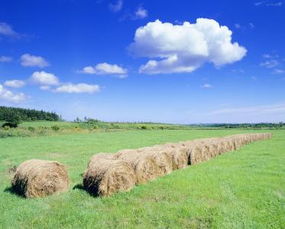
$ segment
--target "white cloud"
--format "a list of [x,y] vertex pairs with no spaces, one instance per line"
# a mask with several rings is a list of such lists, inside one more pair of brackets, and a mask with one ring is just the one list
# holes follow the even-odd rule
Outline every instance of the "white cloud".
[[11,91],[3,87],[4,86],[0,84],[0,100],[8,101],[9,102],[18,103],[23,101],[27,99],[26,95],[22,93],[14,93]]
[[206,83],[207,84],[204,84],[200,87],[207,89],[214,87],[210,84]]
[[55,89],[54,92],[63,93],[87,93],[92,94],[100,91],[100,86],[98,85],[88,84],[82,83],[76,84],[68,83],[60,86]]
[[29,54],[23,54],[21,57],[21,65],[23,66],[34,67],[38,67],[42,68],[48,66],[49,66],[49,64],[44,58],[40,56],[36,56]]
[[152,58],[157,58],[149,60],[146,64],[141,66],[139,72],[149,74],[170,73],[192,72],[197,69],[207,62],[212,63],[216,66],[220,66],[226,64],[233,63],[242,59],[246,54],[247,50],[236,42],[232,43],[232,31],[225,26],[220,26],[219,23],[211,19],[200,18],[193,24],[185,22],[181,25],[174,25],[170,23],[162,23],[161,21],[157,20],[137,29],[135,35],[134,41],[129,47],[131,52],[137,56]]
[[135,19],[142,19],[147,17],[148,15],[148,11],[141,6],[136,10],[135,15]]
[[58,79],[54,74],[45,72],[46,71],[42,71],[38,72],[39,71],[35,72],[34,72],[31,77],[32,81],[39,84],[44,85],[57,85],[59,84],[59,80]]
[[15,88],[20,88],[24,86],[25,86],[25,82],[21,80],[7,80],[9,81],[5,81],[4,84],[5,86]]
[[0,62],[11,62],[12,60],[12,58],[7,56],[0,56]]
[[122,9],[123,5],[123,0],[118,0],[118,1],[114,3],[110,3],[109,5],[109,9],[114,12],[118,12]]
[[87,74],[108,75],[126,75],[127,73],[127,69],[123,68],[118,65],[114,64],[102,63],[100,63],[94,66],[87,66],[83,68],[80,72]]
[[274,59],[269,59],[271,60],[267,60],[261,63],[260,62],[260,66],[268,68],[273,68],[279,65],[279,62],[278,61]]
[[0,22],[0,35],[8,36],[13,37],[17,37],[19,34],[18,33],[14,31],[12,27],[6,23]]

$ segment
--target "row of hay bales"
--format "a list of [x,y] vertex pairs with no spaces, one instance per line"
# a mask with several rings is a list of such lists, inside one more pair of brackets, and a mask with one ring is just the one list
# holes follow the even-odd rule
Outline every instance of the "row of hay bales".
[[207,160],[221,154],[238,149],[244,145],[255,141],[268,139],[273,136],[269,133],[259,133],[257,134],[242,134],[219,138],[211,138],[194,140],[175,143],[170,143],[135,149],[122,150],[114,154],[102,153],[97,154],[92,157],[84,174],[83,181],[84,188],[90,193],[97,196],[107,196],[120,191],[128,191],[138,184],[143,184],[156,178],[170,173],[174,170],[184,168],[189,165],[193,165]]
[[[83,185],[86,191],[95,196],[108,196],[114,193],[122,191],[128,191],[136,185],[145,183],[159,177],[170,173],[174,170],[184,168],[189,165],[193,165],[207,160],[223,153],[239,149],[243,145],[248,144],[254,141],[268,139],[273,136],[269,133],[259,133],[257,134],[242,134],[219,138],[211,138],[158,145],[136,149],[122,150],[114,154],[104,153],[100,153],[93,156],[90,160],[83,176]],[[68,174],[65,166],[58,162],[32,159],[24,162],[18,167],[12,180],[12,188],[15,192],[28,198],[37,197],[42,197],[68,190],[69,184]]]

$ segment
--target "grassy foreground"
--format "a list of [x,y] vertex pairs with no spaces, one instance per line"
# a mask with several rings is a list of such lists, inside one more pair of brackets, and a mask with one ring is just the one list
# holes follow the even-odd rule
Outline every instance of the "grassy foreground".
[[[94,198],[84,191],[75,187],[82,182],[81,176],[91,155],[98,152],[114,152],[120,149],[147,146],[160,143],[249,132],[261,132],[240,130],[136,130],[87,134],[78,134],[23,138],[12,138],[0,139],[0,186],[1,190],[0,207],[0,228],[129,228],[285,228],[285,131],[272,131],[273,139],[250,144],[235,152],[228,153],[206,162],[177,171],[147,184],[138,186],[127,193],[122,193],[106,198]],[[58,195],[40,199],[24,199],[9,192],[9,169],[23,161],[32,158],[56,160],[67,165],[71,181],[69,192]]]

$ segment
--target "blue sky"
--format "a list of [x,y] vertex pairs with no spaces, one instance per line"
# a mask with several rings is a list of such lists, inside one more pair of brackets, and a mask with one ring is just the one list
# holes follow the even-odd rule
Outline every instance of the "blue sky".
[[274,122],[285,121],[285,0],[243,0],[239,1],[183,0],[112,0],[2,0],[0,10],[0,105],[41,109],[57,112],[68,120],[86,116],[108,121],[147,121],[181,123],[257,122]]

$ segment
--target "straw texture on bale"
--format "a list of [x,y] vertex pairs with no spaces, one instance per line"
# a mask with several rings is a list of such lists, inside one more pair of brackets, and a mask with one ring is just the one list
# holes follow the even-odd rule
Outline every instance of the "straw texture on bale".
[[124,191],[128,191],[135,185],[136,177],[133,168],[127,163],[121,160],[117,160],[113,159],[110,154],[97,154],[92,157],[88,163],[88,167],[84,174],[83,179],[83,185],[86,190],[93,195],[98,196],[108,196],[114,193]]
[[171,159],[172,169],[173,170],[181,169],[187,167],[188,163],[188,149],[179,144],[177,144],[176,147],[168,146],[162,146],[162,150],[163,150],[168,154]]
[[60,163],[55,161],[51,161],[41,160],[32,159],[24,162],[19,165],[14,176],[12,180],[12,187],[15,192],[28,198],[39,197],[43,197],[51,195],[57,193],[63,192],[67,190],[69,185],[68,173],[67,172],[65,166]]
[[158,176],[159,172],[159,166],[156,162],[155,158],[153,158],[151,154],[139,152],[138,150],[123,150],[121,151],[120,151],[114,155],[114,158],[121,160],[129,164],[133,169],[135,173],[136,177],[136,184],[142,184],[154,179]]
[[160,150],[159,148],[155,147],[152,149],[139,149],[138,151],[140,154],[150,158],[153,160],[157,167],[156,168],[156,177],[161,176],[168,174],[172,172],[172,159],[170,155],[164,150]]

